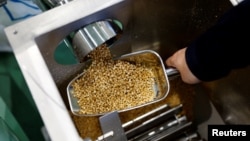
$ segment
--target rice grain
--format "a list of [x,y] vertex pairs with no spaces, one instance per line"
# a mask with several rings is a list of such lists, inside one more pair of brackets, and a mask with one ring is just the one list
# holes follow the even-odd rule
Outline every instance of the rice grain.
[[154,91],[153,86],[155,82],[154,77],[155,77],[152,69],[142,64],[138,63],[132,63],[127,61],[121,60],[113,60],[110,52],[108,47],[104,46],[98,47],[89,54],[89,56],[92,60],[92,63],[88,69],[84,70],[84,74],[81,78],[77,80],[72,85],[74,90],[74,95],[78,100],[78,104],[80,107],[80,114],[97,114],[104,113],[116,110],[120,110],[129,108],[143,104],[152,101],[154,98]]

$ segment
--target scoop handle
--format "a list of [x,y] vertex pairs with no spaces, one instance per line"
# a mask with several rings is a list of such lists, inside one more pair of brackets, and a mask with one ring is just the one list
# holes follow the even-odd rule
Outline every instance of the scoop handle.
[[167,67],[166,72],[167,76],[170,78],[177,76],[181,75],[180,74],[178,70],[174,68],[170,68],[172,67],[168,68]]

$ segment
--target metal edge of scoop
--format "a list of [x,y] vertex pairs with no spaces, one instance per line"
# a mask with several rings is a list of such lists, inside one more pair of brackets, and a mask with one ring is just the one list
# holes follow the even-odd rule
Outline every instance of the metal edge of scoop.
[[[146,53],[150,53],[156,56],[158,59],[160,63],[163,73],[164,79],[166,82],[166,88],[167,88],[165,93],[163,97],[160,98],[143,104],[136,106],[120,110],[117,110],[118,113],[128,111],[135,109],[136,109],[152,104],[160,101],[167,97],[170,88],[168,75],[167,74],[168,69],[166,70],[162,60],[159,54],[156,52],[152,50],[140,50],[142,51],[138,51],[123,55],[114,59],[117,60],[122,59],[127,57],[136,55]],[[73,95],[73,90],[72,83],[81,77],[84,73],[84,72],[75,77],[75,78],[71,80],[67,87],[67,94],[71,111],[74,115],[79,116],[99,116],[107,114],[108,112],[96,114],[79,114],[80,107],[79,106],[77,102],[77,97],[76,99]],[[170,72],[174,72],[174,74],[176,70],[171,68]],[[112,112],[111,110],[110,112]]]

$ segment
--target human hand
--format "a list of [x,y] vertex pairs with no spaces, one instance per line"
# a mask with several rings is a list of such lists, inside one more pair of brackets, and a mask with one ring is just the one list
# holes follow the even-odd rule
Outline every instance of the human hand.
[[176,52],[166,60],[166,62],[167,66],[176,68],[179,72],[183,81],[184,82],[188,84],[196,84],[201,82],[190,70],[187,65],[185,57],[186,48],[182,48],[184,49],[181,49]]

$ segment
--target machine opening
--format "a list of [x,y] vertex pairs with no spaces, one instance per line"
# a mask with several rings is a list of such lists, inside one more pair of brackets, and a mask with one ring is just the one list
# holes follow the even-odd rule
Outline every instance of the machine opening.
[[[60,64],[70,64],[81,63],[85,61],[86,60],[86,56],[94,49],[99,46],[105,44],[109,47],[111,47],[115,41],[117,41],[120,37],[122,33],[122,25],[120,21],[116,20],[108,19],[104,19],[106,20],[97,21],[83,27],[70,35],[60,43],[55,52],[54,56],[56,61]],[[67,56],[66,58],[62,56]],[[61,55],[56,55],[59,54]]]

